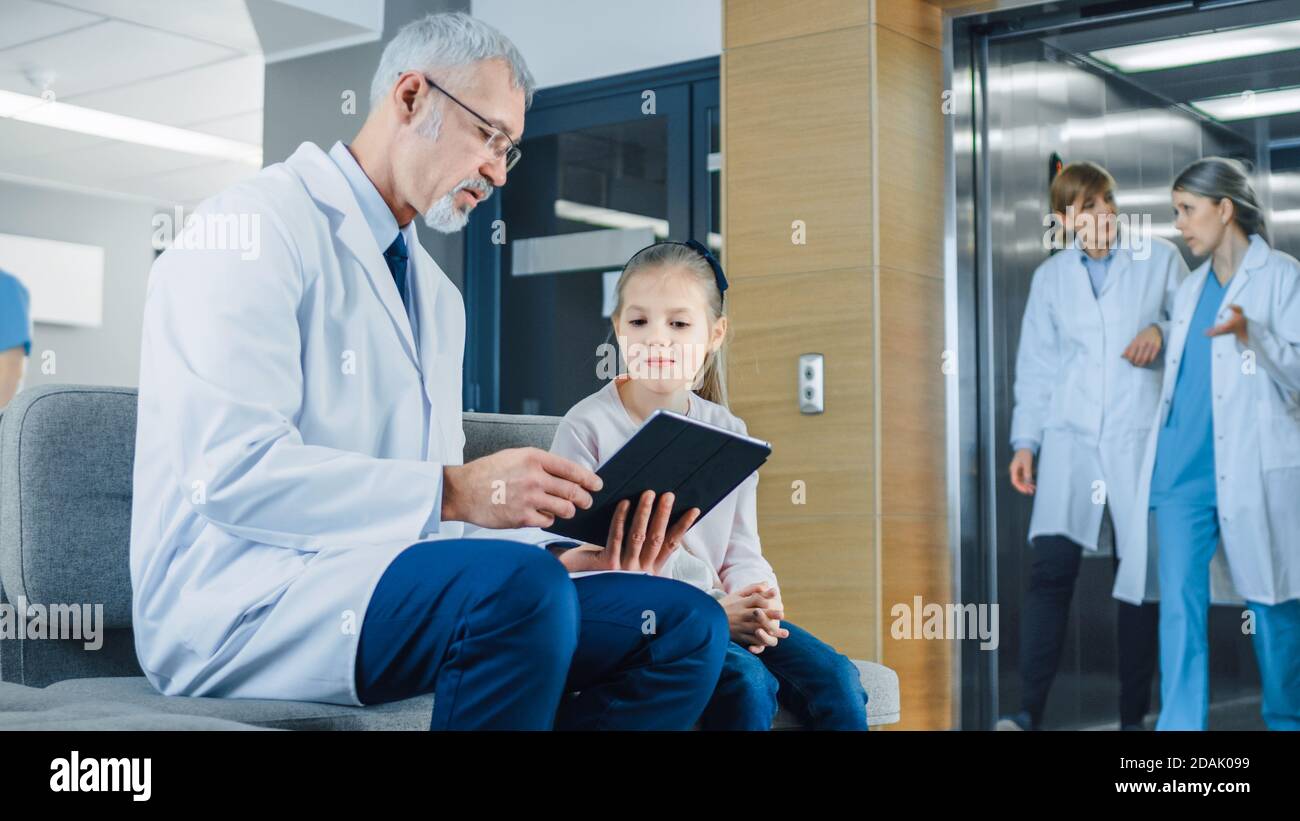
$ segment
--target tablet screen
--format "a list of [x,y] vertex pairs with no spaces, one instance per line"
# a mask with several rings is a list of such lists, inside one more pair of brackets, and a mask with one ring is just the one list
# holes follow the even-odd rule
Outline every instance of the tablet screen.
[[654,412],[628,441],[596,470],[604,483],[602,489],[594,494],[592,507],[579,510],[571,519],[556,519],[546,532],[599,545],[606,544],[615,508],[622,499],[629,499],[634,508],[644,490],[652,490],[658,495],[668,492],[675,494],[670,523],[692,507],[701,508],[695,525],[720,502],[765,462],[771,451],[770,443],[662,409]]

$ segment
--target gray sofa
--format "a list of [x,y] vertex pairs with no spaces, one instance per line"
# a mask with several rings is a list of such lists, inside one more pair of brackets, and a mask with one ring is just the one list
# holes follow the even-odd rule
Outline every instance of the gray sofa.
[[[137,392],[130,388],[61,385],[30,388],[15,398],[0,417],[0,604],[103,604],[103,646],[86,650],[81,639],[4,639],[0,647],[0,729],[258,729],[427,729],[432,707],[432,694],[385,705],[361,707],[290,701],[169,697],[158,694],[144,677],[136,658],[132,633],[129,539]],[[466,413],[466,461],[503,448],[529,445],[549,449],[558,417]],[[869,695],[868,722],[874,726],[898,721],[898,676],[889,668],[869,662],[856,662]],[[775,724],[779,729],[798,725],[784,710]]]

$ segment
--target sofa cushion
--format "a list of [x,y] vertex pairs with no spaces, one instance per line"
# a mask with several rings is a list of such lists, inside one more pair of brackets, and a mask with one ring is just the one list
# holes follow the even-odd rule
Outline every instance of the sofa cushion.
[[[78,702],[87,704],[101,702],[128,705],[140,711],[172,715],[180,719],[197,716],[275,729],[312,730],[428,730],[434,698],[431,694],[392,703],[363,707],[291,701],[178,697],[160,695],[143,677],[69,679],[36,691],[57,696],[61,703]],[[867,723],[872,726],[897,722],[899,713],[897,675],[890,668],[870,662],[856,661],[868,696]],[[773,726],[776,730],[800,729],[800,722],[788,709],[780,708]],[[166,727],[166,721],[159,721],[160,727]],[[181,722],[174,729],[185,729]]]
[[131,595],[129,551],[136,403],[135,389],[66,385],[33,387],[21,393],[7,406],[0,429],[0,578],[8,602],[24,597],[28,603],[103,605],[103,628],[131,626]]
[[464,438],[464,461],[469,462],[502,449],[531,446],[544,450],[550,449],[561,417],[538,415],[507,414],[466,412],[462,416]]
[[432,714],[433,695],[426,695],[391,703],[361,707],[311,702],[271,700],[165,696],[158,693],[145,677],[129,677],[69,679],[47,686],[43,691],[74,699],[110,701],[130,705],[156,713],[217,718],[273,729],[309,730],[428,730]]
[[0,681],[0,731],[28,730],[96,731],[101,730],[260,730],[264,728],[225,719],[193,715],[178,715],[156,712],[140,705],[86,698],[77,694],[65,694]]

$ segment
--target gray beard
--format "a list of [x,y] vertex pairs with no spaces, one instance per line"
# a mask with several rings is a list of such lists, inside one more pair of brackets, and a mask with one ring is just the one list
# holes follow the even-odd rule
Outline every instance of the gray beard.
[[467,223],[469,216],[469,211],[459,209],[455,204],[454,197],[459,189],[455,189],[435,202],[423,216],[425,222],[427,226],[443,234],[450,234],[460,231]]

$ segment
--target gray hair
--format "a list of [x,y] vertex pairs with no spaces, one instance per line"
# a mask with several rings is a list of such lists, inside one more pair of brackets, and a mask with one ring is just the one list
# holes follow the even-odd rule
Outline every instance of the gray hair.
[[1247,235],[1258,234],[1268,243],[1269,237],[1265,217],[1250,181],[1246,167],[1238,160],[1215,156],[1194,161],[1182,170],[1172,185],[1172,190],[1180,190],[1219,201],[1228,197],[1234,204],[1234,220]]
[[433,71],[439,69],[459,70],[479,61],[497,59],[505,61],[511,69],[513,87],[524,90],[526,110],[531,104],[536,83],[522,56],[512,42],[495,28],[464,12],[432,14],[404,25],[386,46],[372,80],[370,103],[372,110],[391,88],[401,74],[410,70]]

